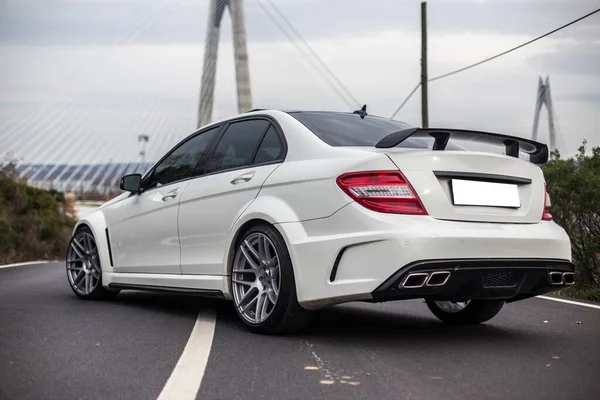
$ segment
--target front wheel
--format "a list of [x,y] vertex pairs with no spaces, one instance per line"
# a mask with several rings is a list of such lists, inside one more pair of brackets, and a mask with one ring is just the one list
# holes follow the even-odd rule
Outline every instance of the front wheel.
[[241,319],[252,332],[264,334],[287,333],[297,331],[305,327],[311,321],[312,313],[302,308],[298,303],[293,269],[288,250],[282,237],[274,227],[265,224],[256,226],[246,232],[238,243],[232,267],[231,281],[233,297],[235,308]]
[[108,291],[102,285],[102,271],[96,242],[92,231],[86,227],[82,227],[76,231],[71,240],[67,251],[66,266],[67,277],[70,287],[77,296],[83,299],[89,300],[112,299],[118,294],[118,291]]
[[504,301],[492,300],[470,300],[463,302],[439,301],[427,300],[426,302],[429,308],[434,315],[443,322],[454,325],[461,325],[478,324],[489,320],[499,313],[504,304]]

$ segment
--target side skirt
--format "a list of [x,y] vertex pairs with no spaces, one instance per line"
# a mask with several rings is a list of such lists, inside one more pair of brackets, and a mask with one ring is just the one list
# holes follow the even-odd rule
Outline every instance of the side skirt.
[[103,285],[108,289],[117,290],[141,290],[180,293],[222,298],[231,299],[229,288],[229,277],[220,275],[196,275],[164,274],[156,273],[152,274],[142,273],[130,273],[102,272]]
[[125,284],[113,283],[108,285],[109,288],[115,290],[134,290],[149,291],[158,292],[177,293],[191,295],[195,295],[205,297],[224,298],[223,292],[216,290],[209,290],[188,288],[168,287],[144,285]]

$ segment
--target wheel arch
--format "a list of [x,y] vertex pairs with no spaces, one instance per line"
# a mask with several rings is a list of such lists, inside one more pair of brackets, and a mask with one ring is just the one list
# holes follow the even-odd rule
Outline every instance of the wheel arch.
[[112,262],[110,262],[116,260],[114,250],[112,253],[112,258],[109,252],[109,245],[106,232],[107,228],[106,220],[104,214],[100,211],[96,211],[78,220],[73,230],[73,235],[81,228],[85,227],[91,230],[98,248],[98,254],[99,254],[102,271],[113,271],[114,266]]
[[297,222],[298,218],[290,206],[280,199],[265,196],[257,198],[236,221],[230,232],[228,242],[227,251],[224,260],[223,270],[225,275],[231,275],[232,262],[235,255],[235,249],[238,242],[244,233],[254,226],[262,224],[270,225],[276,229],[282,237],[284,241],[292,259],[292,264],[295,272],[294,254],[288,235],[285,229],[282,225],[283,222]]

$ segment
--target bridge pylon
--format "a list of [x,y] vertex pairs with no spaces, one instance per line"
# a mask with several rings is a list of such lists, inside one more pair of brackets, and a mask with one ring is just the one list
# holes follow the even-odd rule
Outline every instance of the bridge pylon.
[[549,77],[546,77],[545,82],[539,76],[537,96],[535,109],[533,126],[532,137],[533,140],[537,140],[538,134],[538,130],[541,108],[545,104],[548,112],[549,132],[549,136],[550,142],[549,147],[551,152],[556,149],[556,142],[555,117],[551,95]]
[[214,92],[220,27],[225,9],[229,9],[232,22],[235,68],[236,72],[237,94],[238,109],[240,113],[250,110],[252,106],[247,47],[243,5],[243,0],[211,0],[208,19],[201,87],[198,117],[198,128],[211,122],[214,98]]

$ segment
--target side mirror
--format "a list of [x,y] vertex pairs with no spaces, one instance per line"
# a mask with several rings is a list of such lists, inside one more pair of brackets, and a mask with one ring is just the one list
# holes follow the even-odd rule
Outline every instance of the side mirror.
[[122,177],[120,183],[120,189],[126,191],[134,193],[139,193],[141,189],[142,177],[140,174],[130,174]]

